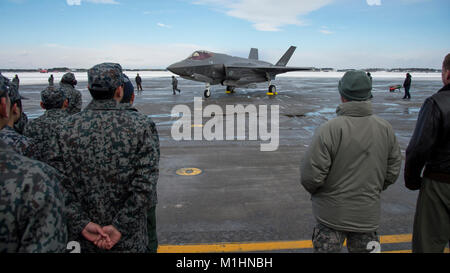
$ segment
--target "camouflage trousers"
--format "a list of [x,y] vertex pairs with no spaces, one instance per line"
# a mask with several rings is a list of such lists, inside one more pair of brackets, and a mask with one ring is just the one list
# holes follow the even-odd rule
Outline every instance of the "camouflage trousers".
[[347,248],[350,253],[361,253],[380,252],[380,247],[379,238],[376,231],[375,232],[365,233],[352,232],[340,231],[327,227],[319,223],[314,229],[313,234],[312,240],[314,248],[314,253],[337,253],[341,252],[345,239],[347,239]]
[[152,206],[148,211],[147,220],[147,227],[149,239],[148,252],[151,253],[157,253],[158,246],[158,242],[156,228],[156,206]]

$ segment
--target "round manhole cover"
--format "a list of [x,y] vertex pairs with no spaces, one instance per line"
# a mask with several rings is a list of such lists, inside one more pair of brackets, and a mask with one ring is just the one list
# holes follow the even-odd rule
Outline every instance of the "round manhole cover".
[[203,172],[200,169],[196,168],[180,168],[182,169],[178,169],[176,172],[177,175],[186,176],[193,176],[201,174]]

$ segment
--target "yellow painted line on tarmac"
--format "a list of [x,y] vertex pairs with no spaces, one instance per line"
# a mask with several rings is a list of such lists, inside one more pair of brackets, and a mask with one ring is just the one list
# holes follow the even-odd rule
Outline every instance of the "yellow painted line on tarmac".
[[[161,245],[158,249],[158,253],[213,253],[236,252],[268,251],[278,250],[301,249],[313,248],[312,241],[310,240],[304,240],[302,241],[286,241],[243,243],[237,243],[239,242],[231,243],[207,244],[168,245]],[[400,234],[398,235],[388,235],[380,236],[380,240],[381,244],[385,244],[404,243],[411,242],[412,234]]]
[[281,242],[269,242],[247,243],[234,243],[212,244],[188,245],[161,245],[158,249],[158,253],[212,253],[235,252],[240,252],[263,251],[277,250],[286,249],[293,249],[312,248],[312,241],[283,241]]
[[404,243],[411,242],[412,240],[412,234],[402,234],[398,235],[388,235],[380,236],[380,243],[383,244],[400,243]]
[[194,124],[190,126],[193,128],[198,127],[204,127],[204,125],[202,124]]

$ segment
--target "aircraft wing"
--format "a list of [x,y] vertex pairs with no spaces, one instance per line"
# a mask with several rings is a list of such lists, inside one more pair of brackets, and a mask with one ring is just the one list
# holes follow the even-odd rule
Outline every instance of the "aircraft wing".
[[239,74],[247,74],[244,72],[266,75],[266,73],[273,75],[281,74],[283,73],[295,71],[310,71],[314,69],[311,67],[296,67],[274,66],[239,66],[233,65],[231,66],[225,66],[225,70],[228,75]]

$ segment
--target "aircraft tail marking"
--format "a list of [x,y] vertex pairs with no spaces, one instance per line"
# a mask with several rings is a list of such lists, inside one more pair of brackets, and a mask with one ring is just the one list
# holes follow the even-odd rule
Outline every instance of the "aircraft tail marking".
[[281,58],[276,64],[276,66],[286,66],[293,54],[296,49],[296,47],[295,46],[291,46]]

